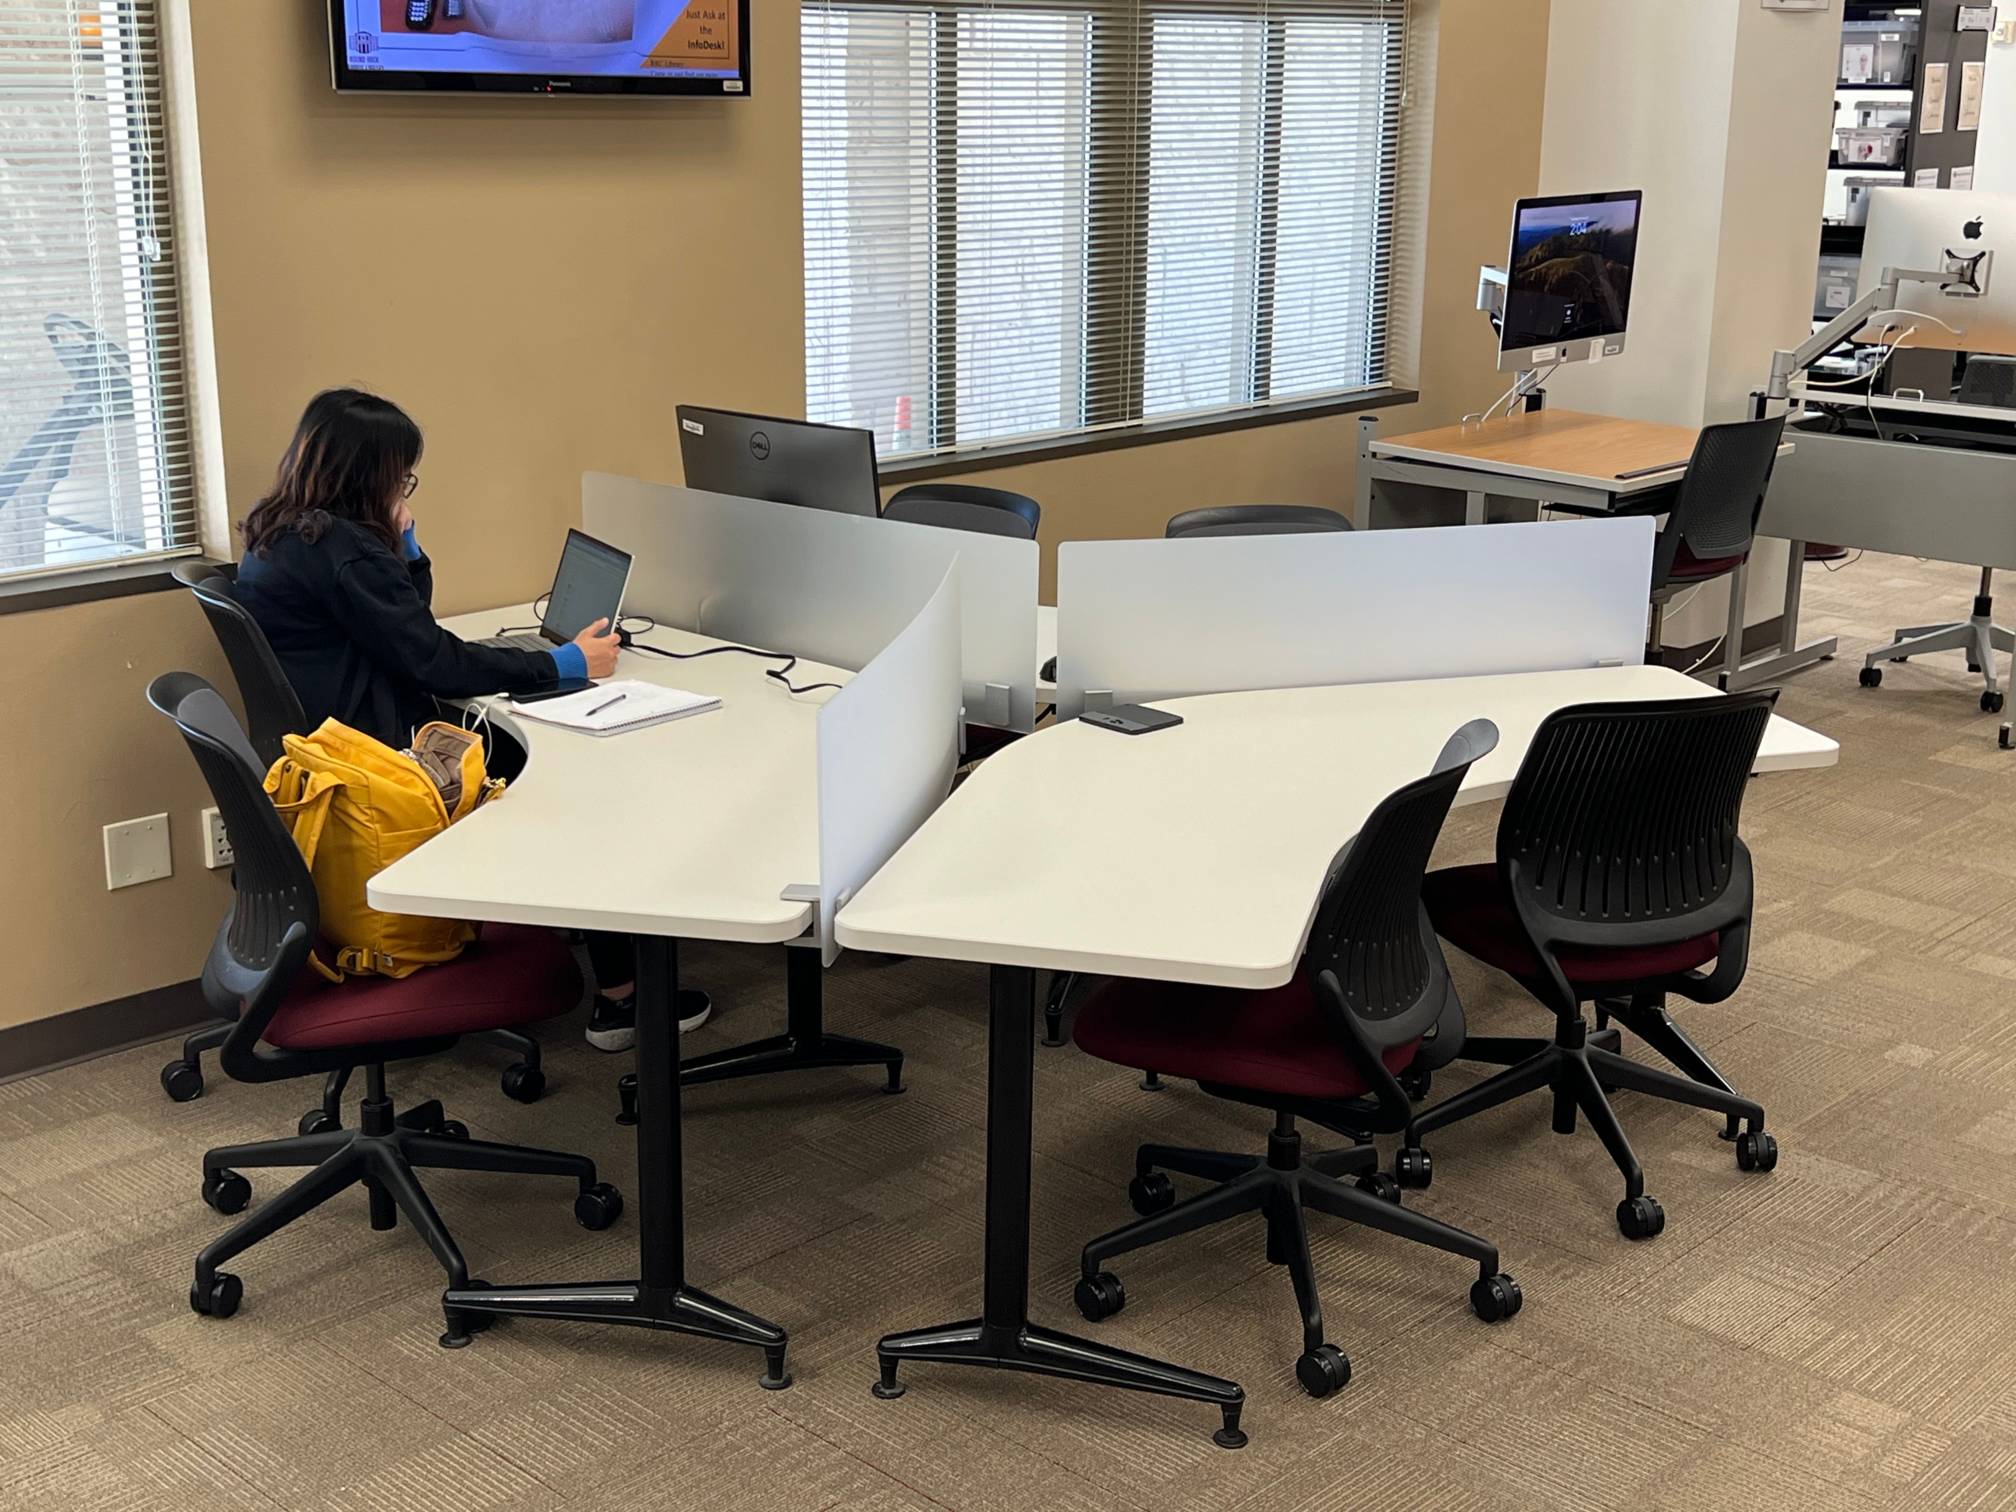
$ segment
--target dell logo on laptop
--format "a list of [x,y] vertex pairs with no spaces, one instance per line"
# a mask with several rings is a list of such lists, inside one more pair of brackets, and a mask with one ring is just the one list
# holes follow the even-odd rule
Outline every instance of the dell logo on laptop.
[[756,431],[750,437],[749,446],[752,456],[759,461],[767,460],[771,452],[771,444],[766,432]]

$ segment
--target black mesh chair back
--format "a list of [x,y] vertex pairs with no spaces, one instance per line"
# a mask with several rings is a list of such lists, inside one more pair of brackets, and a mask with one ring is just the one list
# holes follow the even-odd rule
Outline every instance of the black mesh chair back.
[[1655,548],[1652,587],[1664,588],[1682,542],[1699,562],[1748,557],[1782,440],[1786,416],[1764,418],[1704,427]]
[[1969,356],[1957,395],[1958,402],[1993,407],[2016,407],[2016,358],[2004,356]]
[[196,596],[232,668],[246,712],[251,746],[262,760],[262,772],[283,754],[282,736],[307,732],[307,717],[263,631],[233,595],[237,571],[231,565],[185,561],[174,566],[173,575]]
[[1538,729],[1508,797],[1498,831],[1497,856],[1520,919],[1573,1012],[1573,995],[1553,958],[1554,946],[1635,949],[1691,940],[1734,927],[1741,938],[1728,943],[1739,980],[1752,900],[1751,862],[1738,834],[1742,802],[1778,694],[1775,689],[1728,696],[1579,706],[1555,712]]
[[1267,535],[1338,532],[1352,530],[1351,521],[1342,513],[1318,506],[1253,504],[1202,508],[1179,513],[1166,522],[1165,538]]
[[1014,492],[970,485],[932,483],[909,486],[893,496],[883,510],[883,518],[960,530],[1033,540],[1037,535],[1041,508],[1034,500]]
[[[267,1080],[256,1046],[261,1033],[305,964],[319,925],[317,898],[310,870],[262,785],[263,764],[220,694],[196,673],[174,672],[155,678],[147,690],[150,704],[177,724],[216,802],[233,846],[233,904],[215,939],[203,973],[203,992],[214,1011],[239,1019],[219,1055],[227,1073],[240,1080]],[[281,1075],[302,1074],[291,1067]]]
[[1380,1053],[1440,1029],[1460,1040],[1461,1022],[1441,947],[1421,901],[1423,878],[1447,814],[1470,767],[1497,747],[1500,732],[1488,719],[1466,723],[1446,743],[1430,773],[1383,798],[1338,858],[1319,902],[1303,962],[1322,1012],[1343,1034],[1376,1099],[1404,1124],[1409,1101],[1386,1069]]

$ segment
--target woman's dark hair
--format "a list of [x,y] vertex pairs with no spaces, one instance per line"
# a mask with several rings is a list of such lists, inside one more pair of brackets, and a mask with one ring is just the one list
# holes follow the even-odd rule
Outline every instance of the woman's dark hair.
[[393,513],[424,447],[421,431],[408,415],[389,401],[356,389],[333,389],[317,395],[309,404],[281,461],[273,489],[253,508],[241,526],[246,551],[262,554],[275,533],[292,528],[311,544],[323,534],[332,519],[348,519],[374,532],[396,553],[400,544]]

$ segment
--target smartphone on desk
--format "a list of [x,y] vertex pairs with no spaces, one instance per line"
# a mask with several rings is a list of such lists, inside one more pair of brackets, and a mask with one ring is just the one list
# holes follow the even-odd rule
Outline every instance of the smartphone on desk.
[[597,685],[586,679],[569,679],[558,682],[551,687],[535,691],[514,693],[509,696],[511,702],[518,704],[529,704],[568,696],[588,690]]
[[1080,716],[1082,721],[1100,728],[1128,735],[1139,735],[1183,724],[1183,719],[1179,715],[1141,705],[1121,705],[1105,709],[1086,712]]

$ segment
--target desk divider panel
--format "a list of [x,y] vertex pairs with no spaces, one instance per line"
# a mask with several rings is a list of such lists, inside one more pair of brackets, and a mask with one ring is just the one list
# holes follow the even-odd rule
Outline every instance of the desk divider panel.
[[840,953],[833,927],[835,912],[894,854],[948,795],[958,762],[961,714],[960,672],[961,568],[957,562],[947,567],[937,590],[909,624],[819,710],[817,756],[820,870],[817,930],[825,966]]
[[1064,543],[1059,550],[1058,717],[1082,713],[1089,691],[1098,702],[1120,703],[1207,693],[1496,674],[1643,663],[1655,526],[1649,516],[1567,523],[1528,523],[1294,535]]
[[855,670],[864,667],[904,629],[913,606],[926,601],[955,560],[961,565],[961,662],[968,721],[1027,733],[1034,723],[1039,550],[1035,542],[772,503],[588,472],[583,478],[583,529],[631,553],[635,559],[626,607],[679,628],[795,653]]

